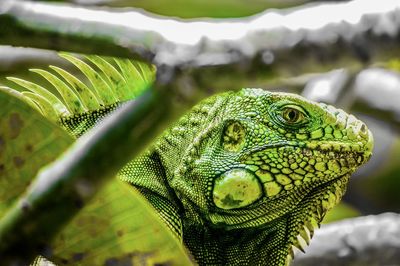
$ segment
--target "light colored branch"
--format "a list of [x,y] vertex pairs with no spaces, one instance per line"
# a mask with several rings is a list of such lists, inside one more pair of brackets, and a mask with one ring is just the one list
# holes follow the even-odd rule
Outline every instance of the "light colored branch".
[[42,66],[47,66],[51,64],[55,64],[59,65],[66,66],[66,61],[61,59],[56,52],[52,51],[45,50],[32,48],[25,48],[8,46],[4,46],[0,45],[0,72],[11,72],[17,69],[26,69],[30,67],[28,66],[33,66],[37,67]]
[[298,252],[295,256],[293,266],[324,265],[338,266],[343,265],[397,265],[400,260],[400,214],[386,213],[385,214],[373,215],[345,220],[322,226],[320,230],[317,230],[310,246],[305,248],[306,254]]
[[10,0],[3,0],[0,4],[0,22],[9,26],[0,29],[1,43],[51,49],[119,56],[134,56],[147,59],[159,65],[186,67],[206,67],[220,65],[232,65],[247,70],[246,78],[271,72],[275,76],[280,75],[292,76],[323,69],[330,69],[352,65],[358,66],[376,60],[383,60],[391,56],[399,55],[399,22],[396,18],[400,15],[400,2],[395,0],[375,1],[358,0],[345,3],[338,3],[319,5],[310,5],[297,9],[277,11],[269,11],[253,17],[231,20],[180,20],[156,16],[133,10],[90,8],[84,8],[66,4],[56,4]]

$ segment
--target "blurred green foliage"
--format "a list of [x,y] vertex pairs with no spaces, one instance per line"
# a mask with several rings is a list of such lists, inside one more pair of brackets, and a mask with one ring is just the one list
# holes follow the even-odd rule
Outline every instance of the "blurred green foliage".
[[328,211],[323,221],[323,224],[325,224],[340,220],[347,218],[349,218],[356,217],[360,215],[360,212],[350,205],[344,202],[341,202],[332,209]]
[[183,18],[208,17],[218,18],[241,17],[255,14],[271,8],[286,8],[304,4],[308,0],[251,0],[247,1],[239,0],[220,0],[216,1],[212,0],[115,0],[113,1],[109,1],[108,5],[114,7],[133,7],[142,8],[147,11],[162,15],[179,17]]

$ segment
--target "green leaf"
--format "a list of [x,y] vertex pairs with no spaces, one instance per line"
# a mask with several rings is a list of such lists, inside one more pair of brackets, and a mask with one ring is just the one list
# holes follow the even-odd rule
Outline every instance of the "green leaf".
[[146,200],[137,192],[135,188],[122,181],[114,179],[103,187],[100,191],[66,227],[57,237],[51,247],[52,252],[59,255],[48,258],[54,263],[64,265],[156,265],[192,265],[182,245],[156,215]]
[[0,217],[2,217],[6,209],[13,204],[19,195],[25,190],[41,167],[52,161],[73,142],[73,138],[71,137],[63,130],[47,120],[38,112],[30,107],[27,103],[22,100],[23,95],[18,95],[18,92],[13,92],[4,88],[0,88],[0,174]]
[[27,103],[28,105],[42,114],[42,111],[38,105],[23,93],[20,92],[5,86],[0,86],[0,90],[1,90],[5,93],[7,93],[17,98],[22,101]]
[[[169,265],[188,265],[192,264],[182,245],[157,215],[151,206],[134,187],[114,178],[102,187],[95,196],[56,236],[48,246],[51,254],[42,254],[58,265],[132,265],[141,264],[152,265],[156,264]],[[25,102],[24,95],[15,91],[4,88],[0,90],[0,114],[2,118],[0,122],[0,218],[25,190],[41,167],[52,161],[73,142],[73,138],[55,124],[47,120]],[[57,217],[48,217],[48,222],[57,221]],[[90,189],[83,182],[81,190]]]

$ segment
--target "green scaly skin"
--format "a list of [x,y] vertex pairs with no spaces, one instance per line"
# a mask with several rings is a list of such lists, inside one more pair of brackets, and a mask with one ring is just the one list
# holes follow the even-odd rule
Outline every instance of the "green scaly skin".
[[284,265],[289,263],[292,256],[292,246],[302,247],[312,236],[314,227],[319,225],[326,212],[339,202],[345,191],[349,177],[356,169],[370,158],[373,145],[372,135],[365,125],[353,116],[331,106],[312,102],[296,95],[281,93],[273,93],[258,89],[245,89],[238,93],[228,93],[212,97],[200,103],[161,136],[145,155],[131,162],[121,171],[120,178],[134,185],[148,199],[171,229],[181,237],[200,265]]
[[[199,265],[282,265],[289,264],[293,255],[293,245],[301,249],[310,241],[315,227],[319,225],[326,212],[339,202],[344,193],[350,175],[370,158],[373,146],[373,138],[365,124],[341,110],[328,105],[316,103],[292,94],[268,92],[260,89],[244,89],[238,93],[230,92],[208,98],[194,107],[173,126],[164,132],[142,156],[132,161],[121,170],[118,177],[134,185],[153,206],[161,218],[176,236],[183,240]],[[60,117],[57,122],[75,137],[79,137],[121,104],[127,96],[115,97],[116,101],[110,104],[103,104],[107,99],[98,102],[91,100],[98,108],[90,109],[87,101],[84,112],[76,113],[71,109],[67,116],[60,108],[47,114],[48,104],[30,93],[30,103],[54,122],[54,112]],[[134,66],[120,60],[121,69],[127,69],[117,85],[124,84],[129,89],[129,74]],[[19,84],[36,91],[32,86],[13,79]],[[116,71],[108,67],[105,72],[110,71],[117,77]],[[83,93],[76,96],[85,99]]]

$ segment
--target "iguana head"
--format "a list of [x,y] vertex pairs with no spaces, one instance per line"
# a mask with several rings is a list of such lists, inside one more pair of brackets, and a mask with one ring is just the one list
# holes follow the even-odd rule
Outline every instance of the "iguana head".
[[373,136],[364,123],[341,110],[325,104],[312,102],[296,95],[284,93],[273,93],[258,89],[245,89],[238,93],[216,96],[225,98],[223,111],[215,112],[204,119],[205,125],[194,137],[183,156],[184,163],[178,168],[171,183],[180,198],[195,205],[200,215],[211,224],[228,230],[232,229],[267,226],[277,219],[287,219],[288,240],[295,244],[297,235],[303,232],[306,225],[312,232],[312,223],[318,224],[326,212],[340,200],[345,190],[349,176],[360,166],[370,158],[373,146]]

